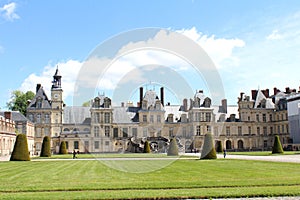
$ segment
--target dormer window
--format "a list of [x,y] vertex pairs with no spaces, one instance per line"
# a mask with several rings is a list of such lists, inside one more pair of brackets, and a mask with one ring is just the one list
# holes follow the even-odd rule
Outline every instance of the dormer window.
[[99,108],[100,106],[100,99],[98,98],[99,97],[95,98],[94,102],[95,100],[94,107]]
[[40,97],[37,98],[36,108],[42,108],[42,98]]

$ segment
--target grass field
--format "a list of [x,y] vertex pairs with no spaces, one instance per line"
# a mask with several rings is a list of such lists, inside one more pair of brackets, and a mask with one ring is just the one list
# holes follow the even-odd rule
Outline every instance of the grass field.
[[248,151],[250,152],[244,151],[246,152],[227,152],[228,155],[241,155],[256,156],[264,156],[279,155],[293,155],[300,154],[300,151],[286,151],[282,154],[272,154],[272,152],[270,151],[254,151],[252,152]]
[[[148,173],[127,173],[115,170],[106,166],[103,162],[92,160],[61,160],[21,162],[0,162],[0,193],[1,199],[113,199],[144,198],[187,198],[234,197],[273,196],[300,196],[300,164],[253,161],[231,160],[227,159],[211,160],[179,159],[167,166],[158,170]],[[138,161],[118,160],[115,164],[131,166],[130,162],[139,163],[134,166],[143,168],[148,165],[155,165],[156,160],[148,161]]]

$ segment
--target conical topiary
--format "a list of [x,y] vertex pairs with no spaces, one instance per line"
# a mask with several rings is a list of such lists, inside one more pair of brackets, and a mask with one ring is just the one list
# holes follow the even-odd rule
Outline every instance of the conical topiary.
[[51,151],[50,142],[50,138],[49,136],[45,136],[43,139],[42,147],[40,157],[51,157]]
[[223,148],[222,141],[218,140],[216,143],[216,152],[221,153],[223,152]]
[[16,138],[15,145],[14,143],[14,148],[10,158],[10,161],[30,161],[30,159],[28,147],[27,138],[25,134],[18,134]]
[[144,145],[144,149],[143,152],[146,153],[150,153],[151,151],[150,149],[150,145],[148,141],[146,141]]
[[170,141],[169,147],[168,149],[167,156],[178,156],[178,148],[177,143],[175,138],[172,138]]
[[279,136],[277,135],[276,134],[273,147],[272,152],[272,154],[281,153],[281,154],[284,153],[280,140]]
[[68,152],[66,148],[66,142],[64,141],[62,141],[60,145],[59,154],[67,154]]
[[217,158],[215,148],[213,142],[212,134],[210,133],[208,133],[205,135],[204,142],[202,150],[200,159],[215,159]]

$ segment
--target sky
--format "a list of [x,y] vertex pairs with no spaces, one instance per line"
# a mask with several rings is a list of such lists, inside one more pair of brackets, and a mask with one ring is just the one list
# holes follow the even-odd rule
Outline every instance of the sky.
[[[0,109],[5,110],[13,90],[34,91],[37,83],[41,83],[49,96],[52,77],[58,65],[62,78],[62,85],[64,92],[64,100],[67,105],[81,104],[73,99],[88,100],[91,96],[78,95],[78,82],[86,87],[91,86],[94,95],[104,93],[108,96],[119,98],[113,100],[117,105],[122,101],[136,101],[138,97],[138,87],[143,86],[147,89],[159,90],[162,85],[166,88],[166,100],[176,104],[181,102],[185,89],[176,90],[176,83],[182,83],[192,90],[203,90],[207,96],[214,96],[215,92],[214,87],[224,88],[224,96],[230,104],[236,105],[240,91],[250,95],[252,89],[264,89],[269,88],[272,94],[274,86],[284,91],[287,86],[299,90],[300,82],[300,1],[294,0],[281,1],[277,0],[214,1],[157,1],[103,1],[60,1],[56,0],[48,1],[14,1],[0,0],[0,64],[1,70],[0,93]],[[137,49],[144,45],[151,45],[157,46],[166,41],[166,31],[182,35],[201,47],[214,64],[213,72],[219,75],[219,80],[207,76],[204,72],[195,72],[195,68],[190,61],[173,52],[156,49]],[[89,74],[84,74],[84,69],[95,54],[102,55],[93,63],[95,68],[90,68]],[[102,63],[110,63],[100,78],[96,76],[100,74]],[[119,36],[123,36],[129,33],[134,33],[135,37],[118,40]],[[149,30],[154,27],[154,32],[147,32],[140,36],[138,30]],[[125,95],[121,95],[122,88],[129,89]],[[112,55],[108,53],[111,48],[118,52]],[[220,80],[222,85],[211,86]],[[178,47],[179,43],[175,39],[173,43]],[[105,43],[114,44],[106,48]],[[129,51],[133,47],[137,48],[134,51]]]

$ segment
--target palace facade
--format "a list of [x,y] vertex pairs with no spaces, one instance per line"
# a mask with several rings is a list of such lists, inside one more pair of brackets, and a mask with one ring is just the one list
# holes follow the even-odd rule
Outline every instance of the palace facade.
[[152,150],[156,152],[166,152],[169,139],[175,137],[181,152],[201,151],[205,133],[212,133],[216,142],[219,140],[228,151],[257,150],[270,150],[273,144],[274,136],[279,135],[283,146],[287,148],[294,143],[290,136],[286,97],[296,92],[288,90],[284,92],[274,89],[274,94],[270,95],[268,90],[251,90],[251,96],[241,93],[239,97],[237,106],[228,106],[226,99],[222,100],[221,106],[213,106],[209,97],[205,96],[203,90],[198,90],[191,99],[184,99],[181,105],[172,105],[165,103],[164,88],[160,88],[160,92],[158,96],[154,90],[145,90],[142,86],[139,91],[140,96],[137,106],[130,102],[114,107],[110,98],[103,95],[98,95],[92,100],[89,107],[71,107],[65,106],[62,97],[63,92],[61,82],[62,77],[57,69],[54,75],[51,90],[51,99],[48,98],[42,86],[37,84],[35,97],[30,103],[27,109],[27,117],[35,126],[34,146],[36,155],[40,153],[43,137],[47,135],[51,137],[53,153],[58,153],[60,141],[66,141],[69,153],[74,150],[82,152],[139,152],[146,140],[150,141]]

